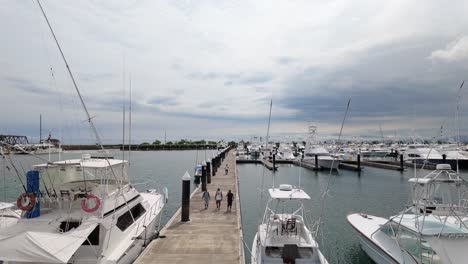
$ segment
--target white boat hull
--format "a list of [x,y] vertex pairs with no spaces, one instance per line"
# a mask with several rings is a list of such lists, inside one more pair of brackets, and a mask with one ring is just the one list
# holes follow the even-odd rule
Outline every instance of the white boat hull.
[[366,237],[360,234],[359,237],[362,250],[366,252],[366,253],[372,260],[378,264],[398,264],[398,262],[394,261],[391,257],[377,246],[366,238]]
[[319,156],[318,160],[318,164],[320,168],[330,169],[334,169],[334,170],[338,169],[340,162],[340,160],[334,159],[336,160],[330,159],[321,159]]

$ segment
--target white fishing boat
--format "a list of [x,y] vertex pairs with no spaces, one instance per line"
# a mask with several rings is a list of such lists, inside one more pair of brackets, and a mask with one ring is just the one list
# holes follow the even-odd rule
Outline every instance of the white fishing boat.
[[[315,240],[304,219],[304,206],[302,201],[311,199],[309,195],[301,189],[295,189],[290,185],[284,184],[277,188],[269,189],[270,198],[266,207],[262,222],[259,226],[253,241],[251,262],[252,264],[263,263],[312,263],[323,264],[328,263],[319,249],[319,245]],[[294,202],[298,205],[295,208],[290,206],[290,201]]]
[[436,170],[421,178],[413,178],[408,181],[412,184],[412,196],[411,205],[399,215],[394,216],[389,219],[365,214],[352,214],[347,217],[348,221],[359,234],[362,249],[377,263],[432,263],[436,264],[443,263],[465,263],[468,258],[468,252],[464,249],[468,248],[468,208],[467,203],[468,185],[456,172],[452,171],[449,164],[438,164]]
[[443,158],[441,154],[435,149],[430,147],[430,146],[422,144],[411,144],[410,146],[409,144],[404,154],[404,160],[408,162],[412,162],[419,163],[427,162],[437,164],[442,163]]
[[[51,162],[46,160],[46,163],[34,166],[26,175],[26,184],[24,184],[16,168],[17,175],[23,186],[24,191],[17,199],[17,207],[23,211],[20,218],[9,227],[0,229],[0,262],[11,263],[119,263],[125,264],[133,262],[141,252],[144,246],[157,235],[156,225],[167,198],[167,190],[162,194],[156,189],[149,189],[145,192],[140,192],[131,184],[127,172],[129,162],[108,157],[92,157],[88,154],[83,154],[81,158]],[[98,146],[104,151],[102,142],[64,55],[43,8],[39,0],[36,0],[56,43],[78,96]],[[11,166],[16,167],[12,161]]]
[[308,140],[304,152],[304,160],[311,160],[315,163],[315,156],[317,156],[318,161],[318,165],[320,168],[331,169],[337,170],[341,161],[336,156],[332,156],[328,150],[324,147],[318,144],[317,139],[317,126],[314,124],[310,124],[308,130]]
[[314,162],[315,156],[317,156],[318,161],[318,165],[320,168],[331,169],[337,170],[339,168],[340,160],[339,158],[331,155],[327,149],[321,146],[317,145],[308,145],[310,146],[306,146],[305,156],[304,160],[310,160]]
[[140,193],[129,181],[127,173],[128,162],[123,160],[99,158],[93,158],[87,153],[80,159],[66,160],[37,165],[27,175],[28,190],[19,196],[17,206],[24,211],[19,219],[7,228],[0,229],[0,260],[8,263],[132,263],[156,234],[156,225],[165,203],[165,197],[154,189]]

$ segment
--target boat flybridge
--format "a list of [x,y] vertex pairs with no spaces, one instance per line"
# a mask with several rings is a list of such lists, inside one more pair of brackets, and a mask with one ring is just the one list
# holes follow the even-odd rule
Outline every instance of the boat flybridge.
[[[251,263],[255,264],[260,263],[314,263],[323,264],[328,263],[322,254],[317,243],[313,237],[305,222],[303,200],[309,200],[310,196],[302,190],[293,188],[291,185],[283,184],[277,188],[269,189],[270,198],[267,204],[262,223],[259,226],[253,241]],[[290,207],[291,202],[300,204],[298,208]],[[285,213],[289,209],[290,213]]]
[[81,159],[64,160],[34,166],[27,174],[27,190],[17,199],[17,207],[23,211],[20,217],[6,228],[0,228],[0,260],[6,263],[132,263],[141,252],[142,248],[156,235],[156,225],[167,198],[154,189],[140,193],[129,181],[127,173],[128,162],[124,160],[92,157],[88,154],[83,154]]
[[467,247],[468,249],[468,209],[467,205],[468,185],[448,164],[438,164],[436,170],[421,178],[413,178],[408,181],[413,185],[411,205],[401,213],[388,219],[364,214],[352,214],[348,216],[348,222],[359,232],[362,249],[377,263],[416,263],[431,264],[448,263],[457,264],[466,263],[468,256]]

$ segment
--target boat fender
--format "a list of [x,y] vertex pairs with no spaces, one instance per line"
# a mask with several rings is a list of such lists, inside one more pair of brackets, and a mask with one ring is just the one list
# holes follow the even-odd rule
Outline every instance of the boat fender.
[[36,198],[34,194],[35,193],[30,192],[28,193],[23,193],[18,197],[17,202],[17,207],[23,211],[30,211],[34,206],[36,202]]
[[[89,213],[91,213],[95,211],[99,208],[101,203],[99,197],[93,194],[87,194],[87,197],[83,198],[81,202],[81,206],[83,210]],[[87,200],[90,199],[90,198],[95,200],[95,206],[91,208],[87,207]]]

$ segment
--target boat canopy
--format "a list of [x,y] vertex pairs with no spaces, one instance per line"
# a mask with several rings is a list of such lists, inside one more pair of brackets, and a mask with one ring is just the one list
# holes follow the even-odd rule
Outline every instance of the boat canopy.
[[128,162],[124,160],[97,158],[93,158],[83,155],[83,159],[74,159],[61,161],[45,164],[35,165],[34,168],[40,172],[41,176],[47,180],[43,181],[51,187],[71,183],[77,183],[87,181],[93,181],[97,183],[109,183],[113,182],[128,183],[128,176],[127,174]]
[[23,225],[19,223],[7,229],[0,231],[0,261],[7,261],[41,263],[67,263],[73,255],[96,227],[98,223],[93,222],[89,223],[83,223],[79,226],[67,232],[63,233],[53,230],[56,232],[38,230],[38,228],[31,228],[32,225]]
[[308,200],[311,198],[310,197],[307,193],[300,189],[295,189],[291,188],[286,190],[278,188],[272,188],[274,189],[269,189],[269,193],[272,199],[295,200]]

